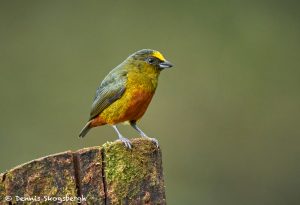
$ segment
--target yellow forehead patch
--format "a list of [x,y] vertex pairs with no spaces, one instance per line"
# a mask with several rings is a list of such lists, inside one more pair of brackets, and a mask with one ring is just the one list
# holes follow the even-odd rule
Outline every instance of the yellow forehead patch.
[[165,59],[161,53],[157,51],[154,51],[152,55],[152,56],[157,58],[161,60],[161,61],[165,61]]

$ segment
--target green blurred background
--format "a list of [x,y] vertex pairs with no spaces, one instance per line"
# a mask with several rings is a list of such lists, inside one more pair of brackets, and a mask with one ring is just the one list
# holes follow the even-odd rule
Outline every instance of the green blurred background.
[[[117,139],[114,130],[107,126],[92,130],[85,139],[81,140],[77,136],[87,119],[96,88],[107,73],[134,51],[144,48],[158,49],[175,65],[174,69],[167,70],[161,73],[158,90],[140,125],[148,135],[158,138],[163,152],[163,160],[168,203],[173,205],[190,204],[221,205],[286,204],[299,204],[300,198],[300,68],[299,44],[300,26],[298,1],[109,1],[2,1],[0,3],[0,157],[0,173],[24,162],[53,153],[102,144]],[[136,137],[136,133],[130,127],[120,127],[125,136]]]

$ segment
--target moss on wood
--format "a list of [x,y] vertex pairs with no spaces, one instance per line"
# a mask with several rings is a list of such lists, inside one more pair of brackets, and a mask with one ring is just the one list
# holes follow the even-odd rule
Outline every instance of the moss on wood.
[[104,170],[107,187],[107,199],[110,204],[145,204],[149,201],[154,204],[165,204],[164,185],[162,177],[161,160],[161,154],[159,149],[149,140],[140,138],[132,140],[133,149],[128,149],[120,142],[108,143],[104,144],[105,168]]
[[[56,204],[56,202],[43,201],[43,196],[54,197],[60,197],[71,196],[69,197],[83,196],[87,201],[80,204],[165,204],[164,182],[163,178],[161,152],[152,141],[146,139],[138,138],[132,140],[132,149],[126,148],[123,143],[118,141],[104,144],[103,147],[94,147],[82,149],[75,152],[70,151],[49,156],[28,162],[0,175],[0,204],[6,204],[4,196],[12,196],[11,204],[20,204],[16,200],[16,196],[23,197],[40,197],[42,200],[38,201],[30,201],[22,202],[22,204]],[[77,201],[69,201],[62,204],[77,204]]]

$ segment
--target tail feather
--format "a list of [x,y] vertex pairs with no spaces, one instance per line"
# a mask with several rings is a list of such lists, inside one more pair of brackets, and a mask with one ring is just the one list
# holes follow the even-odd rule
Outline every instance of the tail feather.
[[80,132],[79,137],[83,138],[89,131],[92,127],[90,126],[91,122],[90,120],[83,128]]

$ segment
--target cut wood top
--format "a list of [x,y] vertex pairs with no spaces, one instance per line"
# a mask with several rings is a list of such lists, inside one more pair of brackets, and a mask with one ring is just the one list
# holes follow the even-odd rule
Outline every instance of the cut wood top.
[[165,192],[162,168],[161,150],[154,145],[150,140],[140,138],[132,139],[133,148],[130,150],[119,141],[109,142],[101,146],[85,148],[74,152],[68,151],[40,158],[18,166],[4,173],[0,174],[0,204],[8,204],[9,201],[13,203],[26,202],[26,204],[55,203],[62,201],[67,204],[165,204]]

